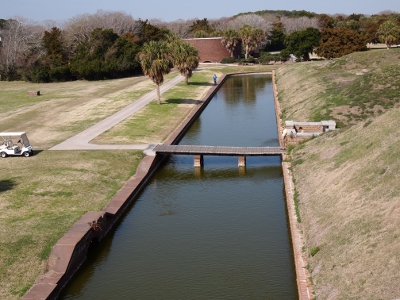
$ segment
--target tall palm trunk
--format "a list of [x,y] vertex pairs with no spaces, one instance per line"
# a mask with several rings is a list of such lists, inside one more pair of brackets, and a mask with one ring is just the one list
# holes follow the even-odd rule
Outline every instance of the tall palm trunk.
[[158,84],[156,84],[157,88],[156,87],[157,93],[157,101],[158,105],[161,105],[160,94],[160,85]]

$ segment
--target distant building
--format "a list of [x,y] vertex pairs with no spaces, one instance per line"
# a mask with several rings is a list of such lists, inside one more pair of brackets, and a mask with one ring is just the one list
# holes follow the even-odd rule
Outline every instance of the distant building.
[[[231,56],[225,46],[221,43],[222,37],[214,37],[210,38],[199,38],[183,39],[187,42],[194,46],[198,50],[201,63],[207,62],[218,63],[223,59]],[[236,58],[240,57],[241,53],[241,43],[238,43],[234,52],[234,57]]]

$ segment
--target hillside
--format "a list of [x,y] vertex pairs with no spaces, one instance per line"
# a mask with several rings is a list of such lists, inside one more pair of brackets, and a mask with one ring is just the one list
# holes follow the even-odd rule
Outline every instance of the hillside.
[[400,297],[400,225],[400,189],[399,184],[400,158],[400,129],[398,125],[400,90],[400,50],[383,50],[349,55],[337,60],[297,64],[277,69],[277,82],[284,120],[309,121],[334,118],[340,122],[342,129],[316,138],[295,149],[292,153],[294,175],[299,196],[302,227],[306,241],[305,249],[309,254],[312,247],[321,249],[313,256],[309,255],[309,266],[317,299],[392,299]]
[[351,124],[356,124],[360,121],[376,116],[400,104],[400,87],[399,83],[400,73],[400,49],[391,49],[390,51],[384,50],[377,50],[351,54],[335,60],[303,63],[284,68],[280,68],[277,72],[277,82],[279,86],[279,94],[283,101],[283,119],[308,120],[322,120],[330,118],[336,119],[341,127]]

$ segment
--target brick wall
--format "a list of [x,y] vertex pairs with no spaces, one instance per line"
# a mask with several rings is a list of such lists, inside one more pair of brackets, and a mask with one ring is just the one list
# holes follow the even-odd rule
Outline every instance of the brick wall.
[[[218,62],[219,64],[223,58],[230,57],[230,54],[223,44],[221,43],[222,37],[216,37],[214,38],[203,38],[183,39],[187,42],[194,46],[199,52],[200,62],[214,62],[212,63]],[[234,56],[237,57],[241,52],[241,44],[238,44],[234,52]]]
[[301,132],[301,130],[305,133],[322,133],[323,131],[323,126],[321,125],[304,125],[302,126],[296,125],[294,126],[297,132]]

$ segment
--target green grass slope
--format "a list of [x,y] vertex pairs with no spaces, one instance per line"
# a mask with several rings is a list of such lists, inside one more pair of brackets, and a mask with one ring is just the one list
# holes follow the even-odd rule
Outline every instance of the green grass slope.
[[[336,60],[295,65],[277,70],[279,97],[284,113],[284,119],[311,121],[334,118],[342,123],[342,130],[328,133],[309,141],[295,149],[292,154],[294,176],[299,197],[302,226],[306,242],[304,249],[309,253],[309,266],[317,299],[394,299],[400,297],[400,194],[400,129],[398,125],[400,92],[400,50],[385,50],[353,54]],[[311,257],[311,248],[321,249]]]
[[377,50],[360,53],[354,53],[336,60],[314,62],[291,65],[277,70],[277,83],[279,87],[279,98],[284,100],[283,113],[283,119],[294,119],[299,121],[308,120],[314,120],[335,119],[341,127],[351,124],[355,124],[362,120],[379,115],[392,108],[399,106],[400,98],[400,87],[399,83],[400,73],[400,49],[391,49],[390,51],[384,50]]

